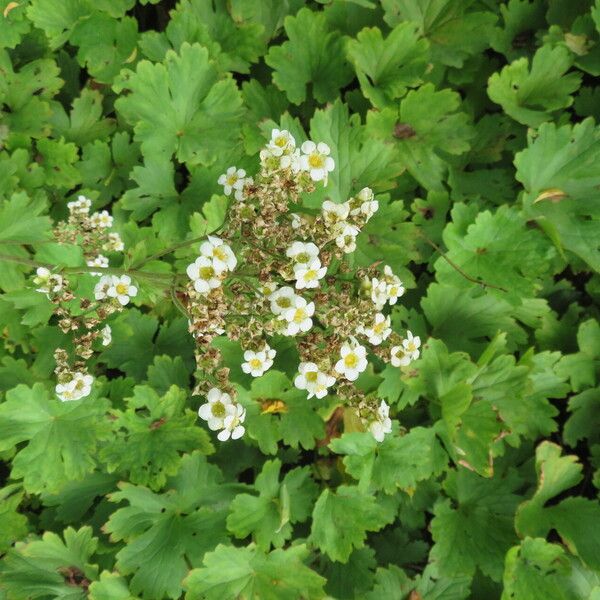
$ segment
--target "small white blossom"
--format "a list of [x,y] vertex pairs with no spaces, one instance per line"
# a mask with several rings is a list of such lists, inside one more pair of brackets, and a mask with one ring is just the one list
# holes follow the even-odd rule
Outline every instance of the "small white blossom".
[[393,347],[391,350],[391,363],[393,367],[407,366],[413,361],[419,359],[421,342],[419,336],[413,336],[412,332],[407,331],[407,337],[402,341],[402,345]]
[[284,335],[292,336],[301,332],[304,333],[310,330],[313,323],[311,318],[314,314],[315,306],[313,302],[308,303],[303,297],[296,296],[291,307],[285,310],[280,314],[279,318],[287,322],[286,327],[284,331]]
[[221,284],[221,279],[218,272],[215,268],[213,259],[206,256],[199,256],[192,264],[188,265],[186,272],[188,276],[193,282],[195,290],[199,293],[205,294],[210,292],[213,289],[218,288]]
[[108,241],[104,244],[103,248],[105,251],[120,252],[124,250],[124,244],[118,232],[112,232],[108,234]]
[[234,166],[227,168],[226,173],[221,175],[218,179],[218,183],[224,186],[224,192],[228,197],[233,192],[242,191],[245,184],[246,171],[243,169],[238,169]]
[[131,278],[126,275],[122,275],[119,277],[114,275],[112,278],[111,284],[106,293],[107,297],[116,298],[119,303],[123,306],[127,305],[129,302],[131,297],[135,297],[137,294],[137,287],[131,284]]
[[272,367],[274,359],[276,355],[276,351],[265,344],[264,348],[259,351],[248,350],[244,352],[244,358],[245,362],[241,365],[243,372],[249,374],[254,377],[261,377],[266,371]]
[[[91,267],[95,267],[106,268],[109,266],[109,262],[108,258],[100,254],[94,258],[87,261],[87,266]],[[96,276],[100,276],[103,274],[99,272],[90,272],[91,275]]]
[[328,388],[335,384],[335,378],[319,369],[315,363],[309,362],[301,362],[298,368],[299,373],[294,380],[295,387],[302,390],[306,390],[308,394],[307,398],[309,399],[313,397],[322,398],[328,393]]
[[371,344],[378,345],[387,339],[391,333],[391,320],[389,316],[385,316],[381,313],[377,313],[375,316],[374,323],[366,328],[361,328],[360,332],[366,336]]
[[36,291],[47,294],[60,292],[62,290],[64,282],[62,276],[53,273],[48,269],[44,267],[38,267],[36,271],[36,277],[34,277],[33,282],[38,287]]
[[94,289],[95,300],[105,300],[108,296],[108,291],[113,283],[113,276],[106,275],[101,277],[99,281],[96,285]]
[[93,228],[108,228],[112,227],[113,223],[113,217],[106,210],[102,210],[104,211],[93,213],[90,217],[90,222]]
[[303,219],[300,215],[296,213],[292,213],[291,216],[291,224],[292,228],[296,230],[300,229],[303,225],[304,223]]
[[322,203],[322,212],[325,224],[330,228],[336,227],[340,223],[344,223],[349,216],[350,208],[348,203],[344,203],[340,204],[327,200]]
[[323,181],[326,185],[327,181],[328,173],[334,170],[335,166],[334,161],[329,155],[331,150],[328,145],[322,142],[316,144],[311,141],[306,141],[301,145],[302,154],[300,158],[300,163],[303,170],[308,172],[313,181]]
[[75,201],[68,202],[67,205],[70,213],[74,215],[78,214],[83,215],[88,214],[92,204],[91,200],[82,195],[79,195],[77,200]]
[[245,432],[245,427],[241,424],[245,421],[246,411],[240,404],[234,404],[232,413],[227,415],[224,420],[224,427],[222,431],[220,431],[217,437],[220,441],[226,441],[230,438],[234,440],[241,438]]
[[319,282],[325,275],[327,271],[327,267],[322,267],[320,262],[318,259],[314,259],[310,264],[298,264],[295,266],[294,275],[296,279],[296,289],[315,288],[319,286]]
[[355,340],[351,340],[343,344],[340,353],[341,359],[335,364],[335,370],[350,381],[355,381],[358,377],[367,367],[366,351],[365,347],[355,342]]
[[335,240],[338,247],[345,253],[350,253],[356,251],[356,238],[359,233],[359,229],[352,225],[345,223],[337,235]]
[[231,248],[218,237],[209,235],[208,240],[202,243],[200,247],[200,251],[201,255],[212,259],[212,263],[215,270],[218,274],[224,271],[233,271],[237,264],[237,260]]
[[383,442],[385,435],[392,432],[391,420],[389,417],[389,407],[386,402],[382,400],[377,412],[376,419],[370,422],[368,428],[371,433],[377,442]]
[[256,293],[261,297],[263,296],[269,298],[277,289],[277,284],[274,282],[265,282],[260,284],[260,293]]
[[88,396],[91,392],[93,381],[93,377],[88,374],[80,372],[75,372],[72,379],[69,382],[56,384],[55,391],[58,397],[62,401],[73,401],[81,399]]
[[374,278],[369,283],[371,300],[380,311],[388,300],[388,286],[385,281]]
[[210,430],[215,431],[224,428],[225,418],[229,415],[234,413],[234,405],[230,395],[221,391],[217,388],[211,388],[207,395],[207,402],[199,407],[198,413],[199,417],[206,421]]
[[292,152],[295,148],[295,140],[289,131],[285,130],[273,129],[271,135],[271,139],[265,148],[270,152],[272,156],[279,157],[286,153]]
[[390,267],[386,265],[384,268],[384,275],[385,281],[387,285],[387,291],[386,289],[389,304],[392,305],[396,304],[398,298],[405,293],[405,289],[400,279],[395,275],[393,273]]
[[352,209],[350,213],[352,216],[356,216],[360,214],[364,215],[366,223],[379,209],[379,202],[374,199],[374,195],[372,189],[365,186],[357,195],[354,202],[352,202]]
[[105,346],[111,345],[110,344],[112,340],[112,331],[111,326],[107,324],[101,331],[101,335],[102,345]]
[[307,243],[299,241],[294,241],[286,251],[286,256],[293,259],[296,264],[308,264],[319,258],[319,248],[314,243],[310,242]]
[[285,286],[272,293],[269,297],[271,304],[271,311],[276,315],[280,315],[285,310],[291,308],[294,304],[296,298],[298,297],[292,287]]
[[285,154],[280,157],[280,167],[283,169],[289,169],[295,174],[300,172],[303,168],[302,158],[300,154],[299,150],[295,150],[289,154]]

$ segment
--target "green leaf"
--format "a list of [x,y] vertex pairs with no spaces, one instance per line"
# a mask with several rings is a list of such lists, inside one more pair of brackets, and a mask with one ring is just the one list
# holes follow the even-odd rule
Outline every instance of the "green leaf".
[[382,108],[405,94],[408,88],[415,87],[421,83],[427,67],[429,56],[427,41],[418,37],[417,28],[414,23],[401,23],[391,31],[384,41],[380,28],[365,28],[357,36],[356,40],[350,40],[347,45],[347,53],[355,68],[364,95],[378,108]]
[[143,487],[124,483],[120,484],[121,491],[110,495],[110,499],[115,502],[127,501],[128,505],[113,512],[104,528],[114,542],[123,540],[127,543],[117,554],[117,567],[123,575],[133,574],[129,585],[132,592],[150,600],[166,597],[179,598],[182,592],[182,581],[189,569],[188,564],[199,565],[205,552],[212,550],[218,543],[226,541],[225,524],[229,504],[235,494],[242,486],[234,484],[223,484],[221,474],[217,467],[208,464],[200,453],[185,456],[177,475],[169,480],[169,491],[158,495]]
[[430,557],[438,566],[441,574],[451,577],[474,574],[477,568],[495,581],[501,580],[503,559],[506,551],[517,541],[513,526],[513,520],[519,497],[514,493],[521,483],[518,477],[513,473],[487,480],[465,470],[450,472],[444,486],[451,499],[437,501],[433,509],[434,517],[431,522],[431,531],[435,543],[431,550]]
[[13,543],[26,535],[29,529],[28,520],[26,516],[18,512],[18,508],[23,499],[24,493],[20,491],[18,485],[12,484],[0,489],[0,553],[6,553]]
[[272,545],[279,548],[292,536],[292,525],[297,522],[306,520],[311,513],[312,505],[317,494],[316,484],[311,480],[309,468],[299,468],[288,472],[280,484],[279,479],[281,460],[266,461],[254,485],[259,495],[240,494],[232,501],[226,527],[238,538],[244,538],[251,535],[259,548],[267,552]]
[[[363,548],[367,531],[377,531],[390,522],[390,517],[384,513],[373,495],[361,491],[359,487],[347,486],[340,486],[334,491],[326,489],[322,492],[314,507],[310,539],[312,543],[334,561],[347,562],[354,548]],[[348,515],[352,515],[352,519],[348,519]]]
[[109,426],[106,416],[108,401],[92,397],[73,402],[62,402],[55,397],[51,397],[42,384],[36,383],[32,388],[20,385],[6,393],[6,399],[0,406],[0,427],[3,433],[0,443],[0,452],[13,448],[18,444],[27,443],[18,450],[12,462],[11,476],[15,479],[23,479],[25,489],[31,492],[56,491],[68,481],[81,479],[95,468],[95,459],[99,441],[108,438]]
[[157,394],[164,395],[173,384],[178,387],[184,389],[189,386],[190,378],[190,372],[189,372],[180,356],[172,357],[165,355],[163,356],[155,356],[153,364],[148,367],[147,375],[148,383]]
[[[471,277],[504,288],[505,293],[489,287],[490,292],[508,300],[536,295],[541,287],[543,278],[548,275],[556,252],[545,236],[541,232],[527,228],[526,221],[518,211],[505,205],[501,207],[494,213],[482,210],[464,234],[454,223],[449,223],[444,230],[443,239],[448,249],[445,255]],[[447,283],[459,287],[472,287],[473,283],[467,280],[441,256],[435,263],[436,272],[441,283]]]
[[273,69],[273,82],[284,92],[292,103],[301,104],[307,97],[307,86],[311,86],[313,96],[320,103],[332,101],[338,97],[339,89],[345,86],[351,79],[350,68],[344,58],[343,41],[339,33],[329,31],[325,15],[321,12],[314,12],[304,7],[294,16],[287,16],[284,21],[284,27],[289,40],[278,46],[272,46],[265,58],[266,63]]
[[117,573],[112,573],[104,570],[100,575],[100,579],[92,583],[89,588],[89,600],[134,600],[130,592],[125,579]]
[[562,247],[574,253],[596,271],[600,271],[600,249],[598,239],[600,213],[597,208],[597,187],[600,183],[600,171],[598,167],[600,154],[600,129],[595,127],[593,119],[589,118],[578,124],[558,127],[550,123],[541,125],[536,135],[529,134],[527,148],[516,154],[514,161],[517,171],[516,178],[524,184],[526,192],[523,199],[527,218],[534,219],[551,238],[557,237]]
[[187,393],[174,385],[161,397],[149,386],[135,386],[134,397],[126,399],[126,411],[115,410],[112,414],[114,418],[113,429],[115,436],[110,445],[105,446],[100,453],[100,459],[105,462],[109,473],[118,472],[128,474],[128,480],[135,484],[145,485],[154,490],[160,490],[165,484],[168,476],[176,474],[180,466],[181,453],[198,449],[207,455],[215,451],[207,433],[197,425],[197,415],[185,408]]
[[411,90],[400,102],[400,108],[386,108],[377,112],[369,111],[367,118],[367,130],[368,134],[392,146],[398,159],[415,179],[428,190],[444,191],[442,183],[446,170],[445,153],[459,155],[469,150],[470,141],[474,133],[466,113],[458,111],[460,104],[460,96],[449,88],[437,92],[433,85],[428,83],[415,90]]
[[77,530],[68,527],[64,532],[64,542],[56,533],[46,532],[41,539],[20,544],[9,552],[4,559],[0,577],[0,585],[9,594],[8,598],[16,600],[28,600],[32,598],[59,598],[63,600],[84,600],[87,596],[83,586],[72,585],[70,581],[95,580],[99,567],[89,562],[97,549],[98,538],[93,537],[92,527],[87,526]]
[[519,546],[512,547],[507,554],[503,581],[504,587],[503,600],[542,600],[549,598],[560,600],[570,600],[574,598],[585,598],[596,599],[599,589],[598,584],[598,575],[594,573],[582,573],[583,568],[578,566],[576,562],[570,559],[562,546],[549,543],[540,538],[526,537]]
[[144,157],[162,158],[174,155],[179,161],[192,165],[213,163],[220,152],[229,151],[239,140],[242,114],[242,98],[232,78],[219,79],[218,73],[209,60],[207,49],[186,43],[181,46],[179,55],[172,51],[167,52],[164,62],[159,64],[142,61],[138,64],[135,72],[123,71],[121,79],[114,87],[116,93],[128,89],[131,93],[116,100],[116,107],[126,120],[134,126],[135,140],[140,142]]
[[297,545],[285,550],[278,549],[268,553],[261,552],[253,543],[243,548],[220,545],[212,552],[207,554],[204,561],[204,567],[192,570],[185,582],[187,600],[235,600],[239,598],[259,598],[263,600],[296,600],[301,597],[310,600],[316,600],[323,597],[324,579],[304,564],[308,554],[305,546]]
[[538,486],[533,497],[520,506],[515,519],[515,527],[521,534],[539,537],[545,536],[553,529],[557,531],[570,551],[581,558],[582,562],[594,569],[600,569],[600,534],[595,526],[600,518],[600,502],[581,497],[569,497],[548,507],[548,501],[579,483],[583,477],[581,464],[577,462],[577,456],[561,456],[561,448],[553,443],[544,441],[536,448],[536,469],[538,476]]
[[44,203],[30,200],[25,193],[19,193],[4,201],[0,207],[0,241],[14,241],[29,244],[50,239],[50,219],[46,216],[41,216],[45,208]]
[[447,463],[447,456],[432,428],[414,427],[406,434],[402,436],[387,435],[382,444],[378,443],[370,433],[345,433],[342,437],[332,441],[330,447],[334,452],[345,455],[343,462],[347,472],[359,481],[359,488],[366,489],[384,490],[386,494],[393,494],[398,488],[411,494],[419,481],[430,479],[442,472]]
[[572,64],[572,55],[566,48],[558,46],[554,48],[544,45],[534,54],[530,72],[528,58],[520,58],[504,68],[500,73],[494,73],[490,78],[488,84],[488,95],[495,102],[501,105],[505,112],[518,122],[533,127],[537,127],[551,118],[553,112],[566,108],[572,104],[573,100],[572,94],[578,89],[581,82],[581,75],[576,73],[567,73]]
[[431,44],[432,61],[460,68],[468,57],[478,54],[489,46],[493,26],[497,19],[496,15],[490,12],[471,10],[472,2],[457,3],[452,0],[381,0],[385,13],[384,19],[392,27],[403,21],[413,21],[418,27],[420,32]]

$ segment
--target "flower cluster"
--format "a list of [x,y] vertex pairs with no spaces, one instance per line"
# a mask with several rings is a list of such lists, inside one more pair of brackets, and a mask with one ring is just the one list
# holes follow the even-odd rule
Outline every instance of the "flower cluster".
[[[110,315],[123,309],[138,292],[128,275],[104,275],[103,271],[109,270],[109,258],[102,253],[122,252],[125,246],[118,233],[110,230],[113,226],[113,218],[106,210],[90,213],[92,201],[81,194],[77,199],[67,203],[68,218],[58,223],[53,232],[57,242],[65,244],[77,244],[83,251],[86,266],[66,268],[56,271],[45,266],[37,268],[33,282],[38,292],[44,293],[54,305],[54,313],[58,319],[58,325],[64,333],[72,336],[73,349],[71,357],[62,347],[55,351],[57,384],[55,390],[60,401],[74,401],[90,396],[94,377],[87,372],[86,362],[93,354],[96,347],[110,345],[112,338],[111,325],[104,323]],[[77,308],[73,306],[74,295],[71,290],[70,274],[87,274],[100,278],[94,288],[95,303],[82,297]]]
[[[212,430],[219,430],[219,440],[242,436],[245,411],[236,402],[236,393],[220,353],[210,342],[221,334],[239,342],[243,350],[242,371],[252,377],[260,377],[272,367],[277,354],[273,336],[294,337],[300,358],[294,386],[306,392],[307,399],[320,399],[332,392],[358,415],[364,427],[379,441],[392,430],[388,405],[353,385],[367,369],[371,356],[403,369],[419,357],[420,340],[409,331],[404,337],[393,331],[390,310],[406,290],[389,265],[360,268],[354,273],[344,265],[344,257],[356,250],[361,232],[380,207],[370,188],[363,188],[342,204],[326,199],[317,213],[303,208],[303,197],[316,189],[317,181],[325,185],[335,165],[328,145],[307,140],[298,147],[290,131],[274,129],[270,139],[260,154],[261,169],[253,178],[237,167],[231,167],[218,179],[226,194],[236,197],[218,237],[212,234],[200,247],[200,255],[187,267],[186,310],[192,335],[197,341],[196,357],[200,375],[194,393],[208,397],[198,412]],[[244,270],[235,270],[239,262]]]

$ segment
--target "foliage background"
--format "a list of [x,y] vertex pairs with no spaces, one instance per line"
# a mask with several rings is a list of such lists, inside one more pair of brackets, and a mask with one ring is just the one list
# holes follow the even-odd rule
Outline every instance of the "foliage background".
[[[0,0],[0,319],[0,474],[0,599],[250,598],[480,599],[600,599],[600,420],[598,300],[600,296],[600,130],[593,119],[600,117],[600,4],[584,0],[465,0],[409,0],[304,2],[300,0],[138,0]],[[326,445],[335,401],[307,402],[289,386],[295,360],[282,355],[275,371],[252,383],[238,369],[232,370],[248,413],[246,437],[217,446],[195,417],[199,399],[190,397],[194,360],[185,322],[163,291],[143,283],[133,306],[113,320],[113,345],[97,356],[91,372],[100,377],[91,398],[62,405],[53,395],[52,351],[65,340],[51,319],[51,305],[27,283],[30,269],[6,257],[77,266],[79,249],[48,244],[51,222],[66,216],[66,202],[82,192],[112,211],[127,248],[122,265],[131,269],[162,249],[218,227],[227,206],[216,179],[230,163],[256,170],[256,155],[275,123],[331,145],[337,169],[316,204],[326,196],[340,202],[367,184],[375,189],[383,208],[361,236],[355,264],[385,259],[411,288],[392,315],[398,331],[408,327],[428,340],[421,358],[407,374],[391,368],[363,375],[360,384],[391,402],[399,425],[379,448],[369,435],[350,431]],[[148,271],[180,272],[196,250],[190,247],[144,265]],[[221,346],[232,366],[239,364],[239,348],[224,340]],[[91,278],[80,277],[78,292],[90,294]],[[282,399],[288,412],[262,411]]]

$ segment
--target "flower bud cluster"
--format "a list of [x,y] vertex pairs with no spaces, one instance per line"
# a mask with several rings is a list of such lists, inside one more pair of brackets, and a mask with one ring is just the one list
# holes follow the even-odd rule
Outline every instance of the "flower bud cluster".
[[186,309],[190,317],[190,331],[197,341],[197,363],[201,373],[195,392],[209,398],[198,413],[214,430],[220,430],[219,440],[240,437],[245,412],[235,399],[235,392],[219,352],[209,343],[222,334],[241,343],[243,353],[242,372],[257,378],[272,368],[277,359],[274,335],[294,337],[300,357],[294,387],[306,392],[308,400],[334,393],[344,405],[354,408],[365,428],[379,441],[392,430],[388,404],[364,393],[353,384],[367,370],[371,355],[398,367],[406,367],[419,357],[420,339],[407,331],[405,338],[393,332],[389,310],[406,291],[401,281],[388,265],[352,271],[344,262],[344,256],[355,251],[360,232],[380,207],[371,189],[366,187],[342,204],[326,199],[318,212],[304,207],[303,200],[320,181],[324,186],[335,166],[328,144],[306,141],[298,148],[290,131],[273,129],[271,138],[260,154],[260,172],[249,178],[244,170],[232,166],[219,179],[226,195],[235,195],[224,227],[201,244],[199,256],[187,268]]
[[[57,384],[55,390],[60,401],[75,401],[86,397],[91,393],[94,377],[88,373],[86,362],[100,346],[108,346],[113,338],[110,325],[103,322],[111,315],[121,310],[138,291],[127,275],[103,275],[101,270],[109,268],[109,260],[102,252],[114,253],[123,251],[124,245],[118,233],[111,230],[114,218],[105,210],[90,214],[92,201],[81,194],[77,199],[67,204],[69,215],[67,220],[59,222],[54,229],[54,237],[61,244],[77,244],[83,251],[86,267],[75,267],[54,272],[49,267],[38,267],[32,282],[38,292],[44,293],[54,305],[54,313],[58,319],[58,325],[64,333],[72,336],[73,350],[71,358],[64,348],[55,350]],[[82,297],[76,306],[71,302],[75,299],[67,273],[87,273],[100,279],[94,288],[95,303]]]

